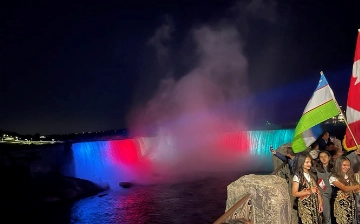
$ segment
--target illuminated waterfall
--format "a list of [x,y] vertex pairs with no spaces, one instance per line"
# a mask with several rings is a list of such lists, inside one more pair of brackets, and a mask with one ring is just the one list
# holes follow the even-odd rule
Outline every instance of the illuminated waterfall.
[[[174,147],[171,137],[163,136],[157,137],[144,137],[132,139],[103,141],[76,143],[72,145],[74,158],[75,176],[95,182],[107,182],[112,186],[116,185],[121,181],[131,181],[140,173],[150,172],[151,163],[155,161],[161,161],[171,163],[173,159],[177,157],[178,153]],[[230,148],[234,151],[228,151],[226,155],[231,157],[231,153],[237,153],[243,157],[252,156],[266,158],[266,163],[272,163],[270,149],[271,144],[275,149],[283,144],[291,142],[294,133],[294,129],[285,129],[283,130],[249,131],[243,132],[224,133],[221,137],[219,143],[215,146],[221,149]]]
[[294,133],[294,129],[285,129],[281,130],[277,130],[259,131],[250,131],[248,132],[250,140],[251,140],[250,147],[250,153],[254,155],[264,155],[268,154],[269,155],[271,154],[270,150],[270,146],[273,146],[274,149],[276,149],[282,145],[291,142],[293,138]]

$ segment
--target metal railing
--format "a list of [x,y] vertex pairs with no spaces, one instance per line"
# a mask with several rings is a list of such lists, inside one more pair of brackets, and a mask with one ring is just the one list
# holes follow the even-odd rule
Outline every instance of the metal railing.
[[219,218],[213,223],[216,224],[222,224],[223,222],[224,221],[236,211],[240,206],[244,206],[250,197],[250,194],[247,194],[243,197],[234,205]]

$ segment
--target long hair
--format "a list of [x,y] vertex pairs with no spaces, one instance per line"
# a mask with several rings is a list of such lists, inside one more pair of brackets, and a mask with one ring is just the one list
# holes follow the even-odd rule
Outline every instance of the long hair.
[[[316,170],[321,173],[325,173],[325,169],[327,172],[331,172],[334,166],[333,161],[332,163],[332,158],[331,154],[327,151],[320,151],[318,157],[319,158],[315,161],[317,162],[316,166]],[[327,167],[324,167],[320,160],[320,154],[321,154],[323,153],[327,154],[329,158],[329,162]]]
[[352,185],[356,183],[353,170],[351,166],[351,161],[345,156],[341,156],[336,159],[333,170],[331,175],[337,178],[339,182],[343,183],[344,185],[348,185],[344,177],[345,175],[342,170],[342,163],[345,161],[349,161],[350,163],[350,168],[348,172],[346,174],[348,177]]
[[[303,166],[307,157],[308,158],[311,160],[311,158],[309,154],[307,153],[300,153],[298,156],[296,164],[295,172],[294,172],[298,177],[301,181],[305,179]],[[316,185],[318,185],[318,179],[314,172],[310,168],[309,173],[310,177],[315,180]]]

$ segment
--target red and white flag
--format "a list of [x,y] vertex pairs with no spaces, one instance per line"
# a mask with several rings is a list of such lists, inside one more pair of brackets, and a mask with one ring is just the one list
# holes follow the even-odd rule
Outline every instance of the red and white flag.
[[321,178],[319,178],[318,182],[318,186],[319,185],[321,189],[325,191],[326,189],[326,185],[323,179]]
[[346,133],[344,137],[343,144],[344,148],[348,151],[357,149],[356,143],[360,145],[360,28],[358,32],[357,42],[355,52],[354,62],[348,95],[347,104],[346,116],[349,127],[355,138],[355,141],[348,128],[346,129]]

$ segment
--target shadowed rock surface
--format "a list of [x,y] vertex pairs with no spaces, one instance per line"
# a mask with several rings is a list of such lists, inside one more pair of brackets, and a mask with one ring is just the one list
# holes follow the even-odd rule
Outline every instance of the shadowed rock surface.
[[[251,194],[250,198],[254,209],[255,223],[270,224],[287,224],[291,223],[292,207],[288,190],[288,185],[285,179],[274,175],[252,175],[246,175],[231,183],[227,188],[228,195],[226,205],[226,211],[239,201],[242,197],[249,193]],[[234,211],[240,213],[240,209]]]
[[77,178],[63,176],[57,173],[51,173],[40,175],[33,177],[26,175],[28,170],[26,167],[3,167],[0,170],[0,174],[3,179],[0,189],[1,193],[0,200],[0,205],[2,209],[1,213],[10,217],[12,221],[26,219],[26,217],[39,210],[43,211],[49,209],[53,211],[57,211],[56,207],[67,203],[71,203],[78,199],[94,195],[105,190],[109,187],[108,185],[100,186],[89,181]]

